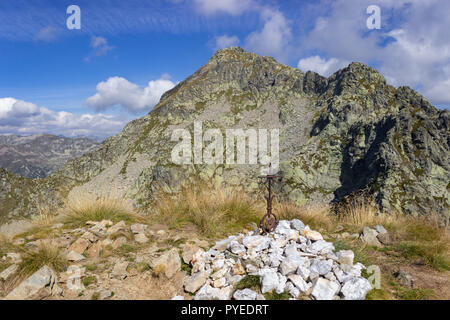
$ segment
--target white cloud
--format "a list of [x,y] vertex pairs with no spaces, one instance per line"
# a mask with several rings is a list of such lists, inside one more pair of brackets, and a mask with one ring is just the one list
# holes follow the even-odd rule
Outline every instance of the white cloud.
[[305,72],[310,70],[327,77],[329,76],[338,70],[348,65],[350,63],[347,61],[342,61],[335,58],[331,58],[327,60],[320,57],[321,56],[315,55],[317,56],[313,56],[299,60],[298,65],[299,69]]
[[251,8],[254,3],[253,0],[195,0],[195,3],[197,11],[203,14],[208,15],[212,15],[218,13],[225,13],[233,15],[240,15],[245,11]]
[[94,56],[103,56],[107,54],[110,51],[114,49],[114,47],[109,45],[107,39],[103,37],[99,36],[92,36],[90,45],[92,49],[91,53],[84,59],[87,63]]
[[251,33],[246,39],[245,47],[250,50],[262,55],[270,55],[282,61],[286,59],[289,53],[290,43],[289,43],[292,37],[291,29],[287,20],[280,11],[266,7],[261,9],[261,17],[264,22],[262,30]]
[[40,107],[35,104],[9,97],[10,98],[0,98],[0,133],[31,134],[47,133],[68,136],[90,136],[102,139],[115,134],[122,130],[126,123],[131,120],[126,117],[101,114],[83,114],[79,115],[63,111],[57,112],[44,107]]
[[114,106],[120,106],[126,110],[135,113],[139,113],[151,110],[158,102],[163,93],[171,89],[175,86],[175,83],[168,79],[167,80],[168,75],[163,75],[163,77],[157,80],[151,80],[143,90],[137,85],[128,81],[127,79],[120,77],[111,77],[107,80],[98,84],[97,87],[97,92],[94,96],[90,97],[86,100],[86,104],[98,111],[101,111]]
[[238,37],[237,36],[233,36],[223,35],[215,38],[215,44],[216,50],[219,49],[227,48],[232,46],[236,46],[238,45],[240,41]]
[[381,30],[368,30],[366,26],[366,20],[369,16],[364,12],[368,5],[373,4],[373,0],[337,0],[331,3],[327,0],[323,0],[319,5],[328,9],[316,18],[314,28],[302,40],[306,49],[318,52],[341,61],[358,61],[375,65],[391,84],[398,86],[407,85],[415,88],[434,104],[450,104],[450,35],[450,18],[448,14],[450,10],[450,2],[441,0],[420,1],[416,0],[383,0],[378,2],[381,8]]

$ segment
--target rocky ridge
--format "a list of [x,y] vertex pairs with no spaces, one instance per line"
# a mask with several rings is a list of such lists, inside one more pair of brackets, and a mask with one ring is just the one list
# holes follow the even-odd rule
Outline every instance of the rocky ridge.
[[39,135],[22,136],[14,135],[0,135],[0,167],[1,167],[21,176],[29,178],[43,178],[56,171],[62,167],[68,160],[79,157],[85,153],[92,151],[98,148],[100,144],[88,138],[68,138],[45,134]]

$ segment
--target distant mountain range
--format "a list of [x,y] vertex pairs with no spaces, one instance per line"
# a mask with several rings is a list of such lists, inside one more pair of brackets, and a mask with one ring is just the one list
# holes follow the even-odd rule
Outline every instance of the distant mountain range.
[[0,167],[4,168],[23,177],[34,178],[43,178],[47,176],[60,168],[69,160],[80,156],[87,152],[97,149],[101,144],[89,138],[68,138],[59,136],[44,134],[39,135],[22,136],[16,135],[0,135]]

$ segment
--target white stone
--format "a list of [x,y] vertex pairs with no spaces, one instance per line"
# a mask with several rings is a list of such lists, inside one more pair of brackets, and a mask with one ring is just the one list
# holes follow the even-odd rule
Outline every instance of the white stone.
[[279,273],[277,273],[278,279],[278,284],[276,288],[275,287],[275,291],[279,294],[283,293],[285,291],[287,279],[284,275],[282,275]]
[[323,240],[323,238],[321,234],[319,232],[311,230],[307,230],[306,228],[301,231],[301,235],[305,237],[310,240],[314,241]]
[[301,292],[305,292],[309,290],[310,286],[301,276],[296,274],[291,274],[293,275],[289,275],[288,278]]
[[304,229],[305,226],[303,222],[298,219],[293,219],[290,224],[291,228],[296,230],[299,231],[303,229]]
[[279,285],[279,279],[276,270],[274,269],[265,268],[260,270],[261,284],[261,291],[263,294],[276,289]]
[[258,267],[252,264],[247,264],[246,267],[246,272],[250,275],[258,275],[258,271],[259,271]]
[[240,282],[244,276],[240,275],[236,275],[229,277],[228,282],[229,284],[233,286]]
[[239,255],[237,254],[244,253],[246,252],[244,245],[240,244],[238,241],[234,240],[230,242],[228,246],[228,250],[233,253]]
[[298,240],[300,235],[299,235],[298,231],[288,228],[277,228],[276,233],[283,236],[286,240],[292,240],[296,241]]
[[380,246],[382,246],[377,237],[378,233],[377,231],[368,227],[364,227],[362,232],[360,235],[360,239],[364,242],[372,246],[382,247]]
[[193,274],[185,279],[184,284],[185,291],[192,293],[194,293],[205,284],[206,280],[206,272],[204,271],[200,271],[194,274]]
[[171,299],[172,300],[185,300],[183,296],[176,296]]
[[311,272],[315,272],[319,274],[320,275],[324,275],[331,271],[332,267],[327,261],[318,259],[313,259],[313,260],[309,269]]
[[372,289],[371,285],[367,279],[360,277],[355,277],[344,283],[341,292],[345,300],[361,300],[365,299],[367,293]]
[[348,273],[343,271],[343,270],[339,268],[335,268],[334,271],[334,273],[337,279],[340,283],[344,283],[354,277],[354,275]]
[[285,247],[284,253],[286,257],[293,256],[298,256],[299,251],[298,253],[297,245],[293,244]]
[[342,250],[336,253],[338,260],[339,263],[351,266],[353,266],[354,254],[355,253],[351,250]]
[[231,236],[226,239],[216,242],[214,247],[212,248],[219,251],[223,251],[228,248],[229,243],[237,238],[235,236]]
[[255,236],[248,236],[243,238],[242,242],[243,244],[246,248],[255,250],[256,252],[261,251],[268,248],[270,244],[270,238],[263,236],[257,235]]
[[229,268],[224,268],[220,269],[211,275],[211,279],[213,280],[217,280],[217,279],[225,277],[229,271]]
[[194,272],[194,273],[205,269],[205,252],[203,249],[199,249],[198,251],[193,254],[191,262],[192,268],[192,272]]
[[194,300],[230,300],[233,292],[233,286],[223,287],[225,288],[214,288],[208,284],[205,284],[197,293],[194,298]]
[[218,279],[213,281],[213,287],[217,288],[221,288],[226,286],[227,284],[227,282],[226,278],[220,278]]
[[340,287],[338,283],[334,282],[328,280],[323,278],[319,278],[316,282],[311,293],[312,296],[317,300],[333,300],[334,296],[339,292]]
[[247,288],[246,288],[242,290],[238,290],[233,294],[233,298],[236,300],[256,300],[258,295],[257,292]]
[[302,265],[300,265],[297,269],[297,274],[301,276],[305,281],[307,281],[310,275],[310,270],[306,267]]
[[280,249],[284,247],[285,247],[288,242],[288,240],[284,239],[271,239],[270,246],[270,248],[275,250]]
[[284,220],[280,220],[275,231],[276,233],[279,228],[282,229],[290,229],[291,227],[291,225],[290,221]]
[[286,285],[286,291],[290,293],[292,297],[297,298],[300,294],[300,290],[291,282],[287,282]]
[[313,252],[314,253],[318,253],[323,254],[328,253],[334,251],[334,245],[331,243],[324,240],[318,240],[312,244],[310,248]]
[[288,275],[292,273],[296,272],[297,268],[302,264],[302,260],[292,258],[292,256],[288,257],[286,257],[281,263],[279,269],[282,275]]

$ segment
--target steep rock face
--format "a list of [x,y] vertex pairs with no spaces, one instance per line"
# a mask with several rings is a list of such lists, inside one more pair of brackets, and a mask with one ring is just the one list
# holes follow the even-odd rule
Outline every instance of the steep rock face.
[[[73,197],[80,193],[111,193],[130,198],[139,208],[149,205],[158,191],[176,192],[182,187],[202,180],[206,183],[231,185],[249,192],[256,191],[260,165],[199,164],[177,165],[171,161],[171,152],[177,142],[171,141],[171,134],[175,128],[187,128],[192,133],[194,121],[202,122],[204,129],[219,128],[224,135],[228,128],[253,129],[280,129],[280,166],[284,180],[277,191],[283,196],[301,204],[311,202],[327,202],[340,199],[357,190],[366,189],[374,195],[382,210],[400,209],[411,214],[424,214],[432,212],[449,217],[449,154],[450,144],[448,111],[439,111],[415,91],[404,87],[397,89],[389,85],[377,71],[360,63],[353,63],[328,78],[279,64],[272,58],[249,53],[239,48],[229,48],[217,52],[208,63],[191,76],[163,95],[158,105],[147,116],[130,122],[121,133],[106,140],[100,149],[68,162],[62,169],[48,178],[41,180],[40,197],[51,197],[56,204],[62,196]],[[33,205],[27,208],[17,207],[16,211],[26,215],[33,212]],[[35,203],[39,197],[34,196],[29,203]]]
[[60,168],[70,159],[78,157],[87,152],[95,150],[100,144],[88,138],[67,138],[44,134],[46,135],[17,136],[19,135],[0,135],[0,167],[4,168],[12,172],[28,178],[42,178],[50,174]]

